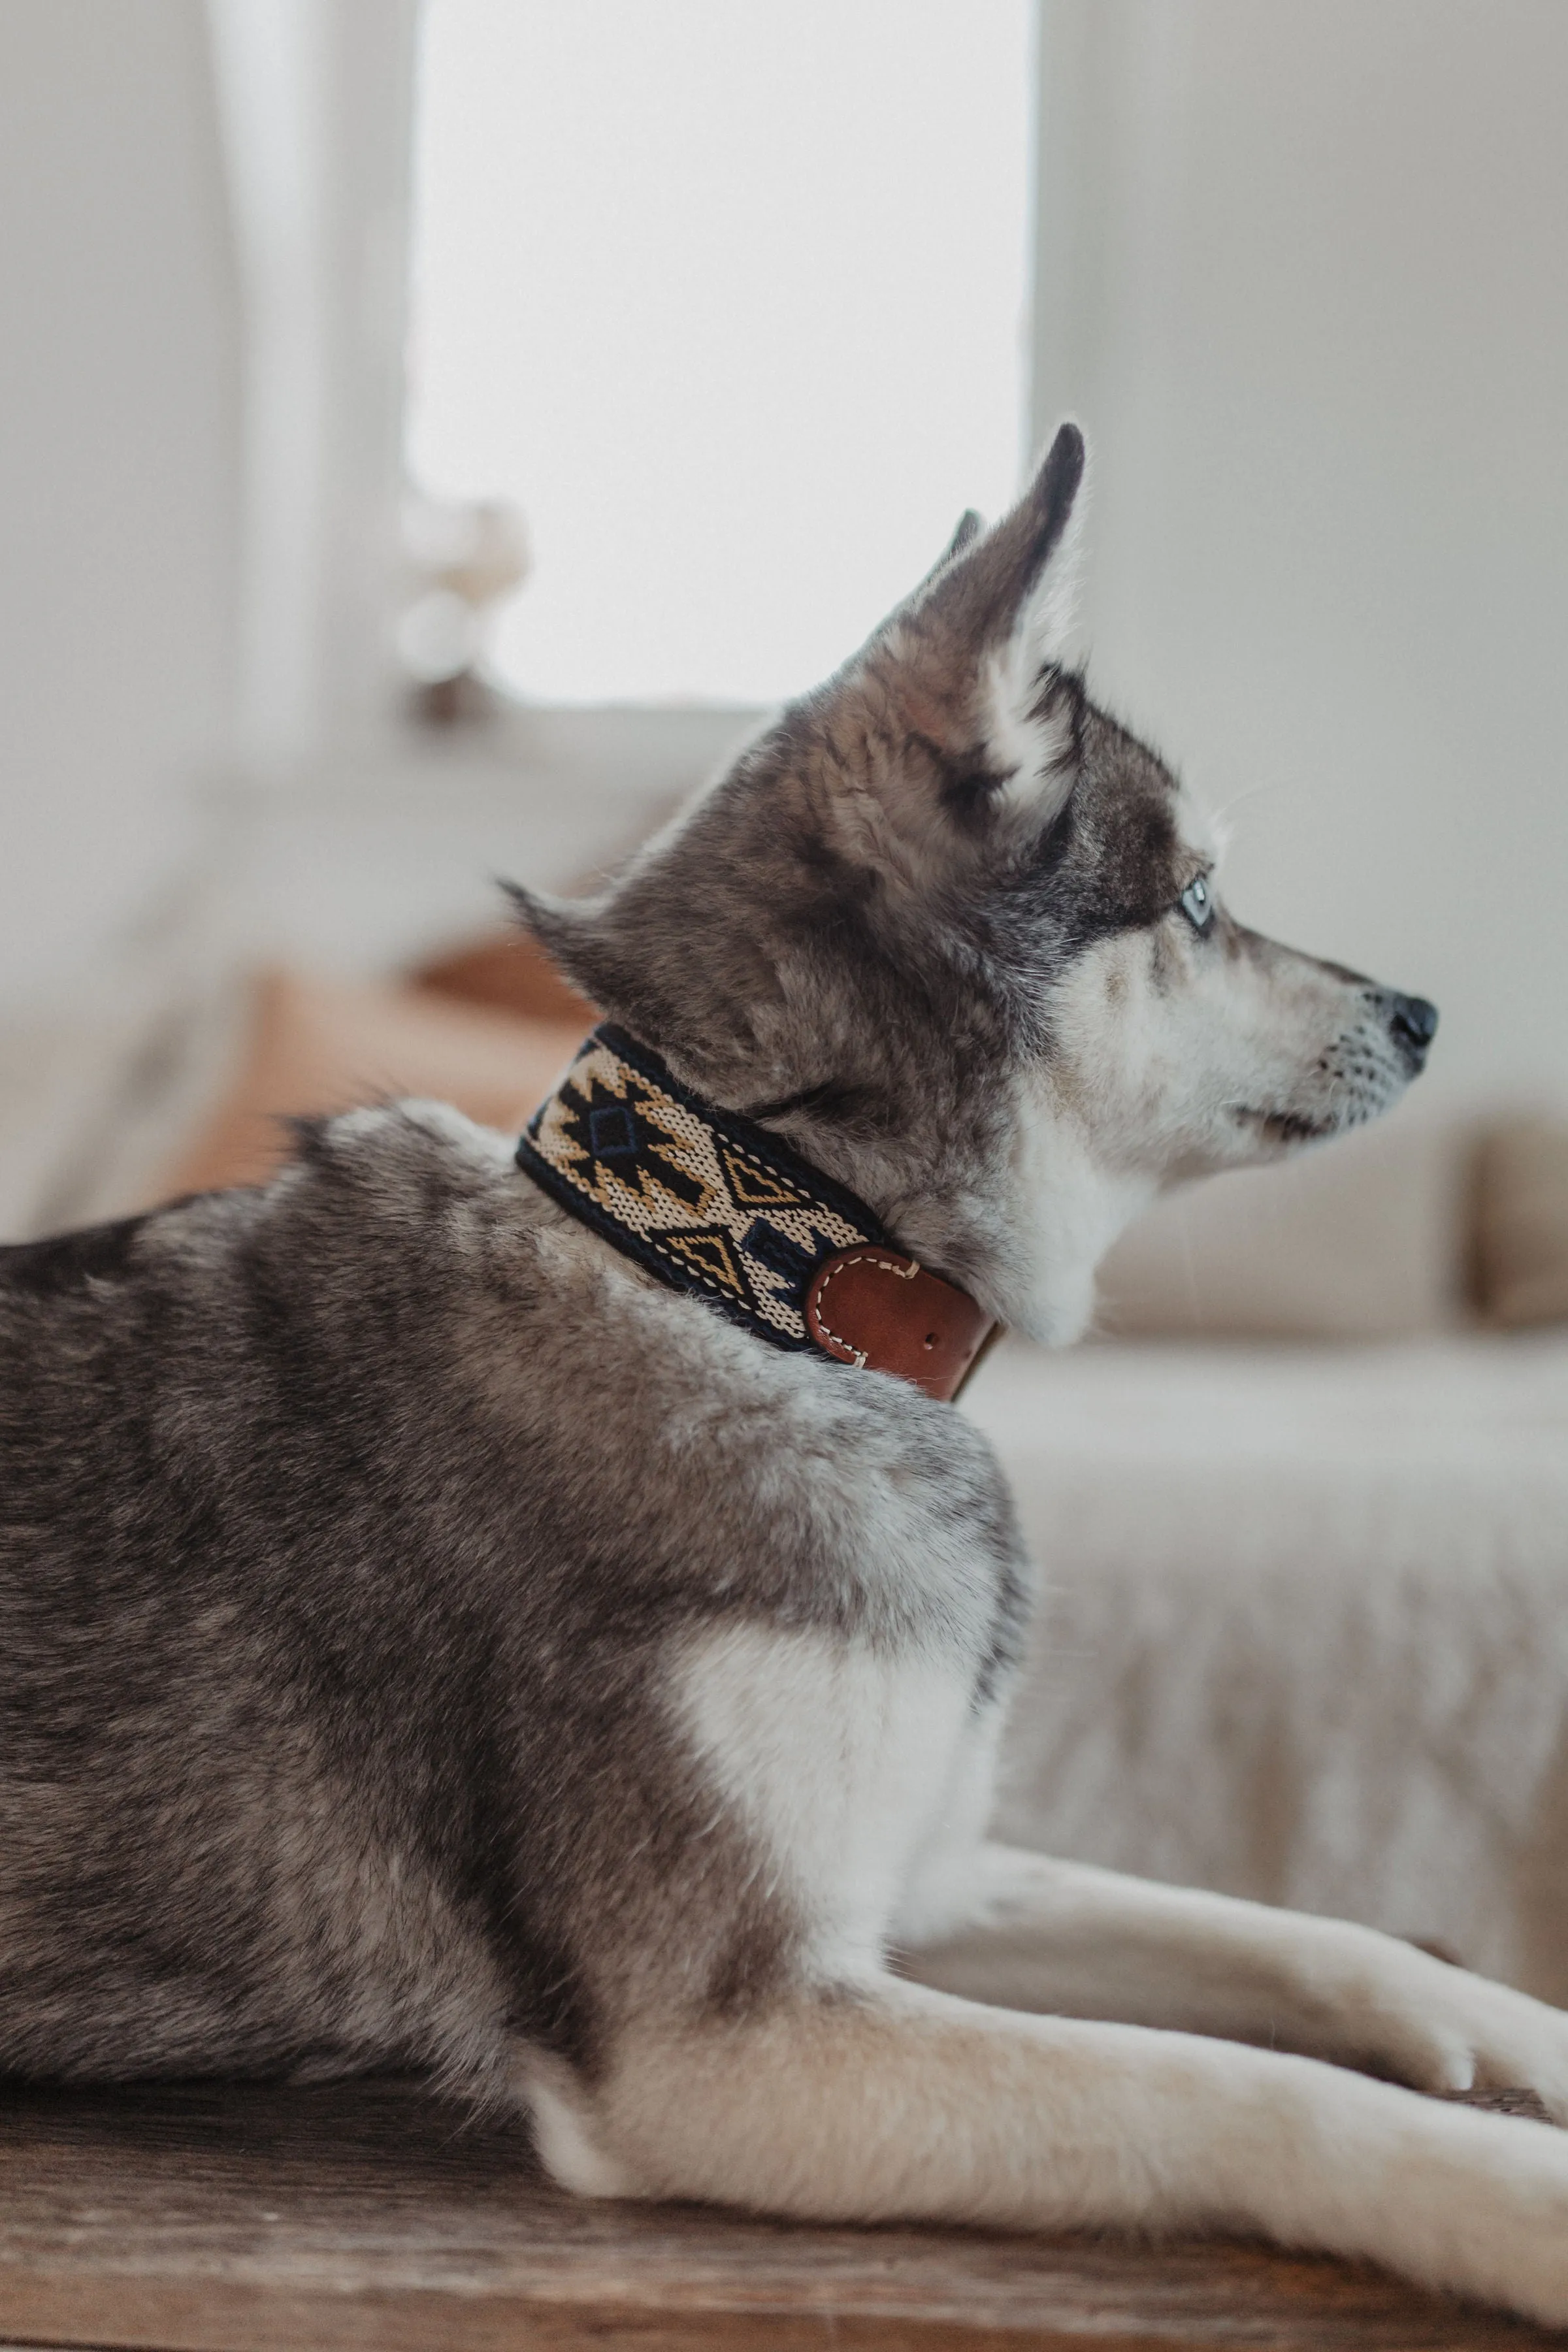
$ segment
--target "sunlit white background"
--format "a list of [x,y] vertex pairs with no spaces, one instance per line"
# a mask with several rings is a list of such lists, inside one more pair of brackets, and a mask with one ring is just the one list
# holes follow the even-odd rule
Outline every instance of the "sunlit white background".
[[1012,496],[1025,454],[1022,385],[1030,201],[1031,5],[1020,0],[429,0],[419,90],[409,463],[418,486],[439,495],[508,498],[527,517],[536,571],[501,623],[494,659],[504,684],[546,700],[770,699],[809,685],[835,667],[931,562],[966,504],[994,511]]

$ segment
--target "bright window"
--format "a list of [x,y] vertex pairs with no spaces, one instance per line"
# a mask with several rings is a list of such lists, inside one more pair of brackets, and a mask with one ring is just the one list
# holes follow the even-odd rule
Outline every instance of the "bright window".
[[966,504],[994,511],[1015,490],[1021,460],[1033,99],[1028,0],[426,0],[418,136],[408,461],[417,485],[439,496],[507,498],[527,519],[535,571],[504,618],[494,651],[503,683],[549,701],[772,700],[826,675],[922,572]]

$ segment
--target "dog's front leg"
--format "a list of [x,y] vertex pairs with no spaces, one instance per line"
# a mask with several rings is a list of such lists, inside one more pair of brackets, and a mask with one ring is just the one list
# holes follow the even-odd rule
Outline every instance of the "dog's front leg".
[[1568,2014],[1365,1927],[1194,1890],[1180,1889],[992,1844],[979,1852],[963,1920],[903,1951],[900,1964],[919,1982],[1009,2009],[1124,2021],[1265,2043],[1351,2064],[1369,2065],[1432,2092],[1529,2086],[1560,2119],[1568,2119]]
[[649,2197],[690,2198],[822,2221],[913,2219],[1020,2228],[1234,2229],[1293,2245],[1373,2258],[1417,2282],[1480,2295],[1550,2321],[1568,2321],[1568,2138],[1549,2126],[1449,2105],[1314,2062],[1194,2036],[999,2011],[889,1978],[842,1988],[805,1989],[749,2019],[632,2030],[584,2105],[583,2120],[600,2170],[579,2185]]

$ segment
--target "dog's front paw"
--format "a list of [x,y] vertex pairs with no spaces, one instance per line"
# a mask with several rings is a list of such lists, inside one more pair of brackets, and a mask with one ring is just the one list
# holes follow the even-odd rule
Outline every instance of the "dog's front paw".
[[1415,1949],[1393,1944],[1351,2004],[1367,2031],[1364,2056],[1420,2090],[1560,2124],[1568,2124],[1568,2012]]

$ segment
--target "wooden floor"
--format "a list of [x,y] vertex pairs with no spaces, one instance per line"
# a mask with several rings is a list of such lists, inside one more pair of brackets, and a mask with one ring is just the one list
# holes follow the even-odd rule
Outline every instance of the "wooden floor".
[[500,2352],[500,2347],[595,2347],[599,2352],[668,2352],[731,2346],[757,2352],[836,2347],[1071,2347],[1084,2352],[1207,2347],[1412,2352],[1568,2345],[1562,2337],[1405,2290],[1371,2272],[1226,2244],[1142,2249],[1081,2241],[1029,2242],[978,2232],[807,2229],[729,2219],[702,2210],[577,2203],[542,2185],[519,2132],[479,2127],[399,2084],[379,2083],[300,2091],[180,2085],[113,2096],[0,2089],[0,2352],[16,2346],[178,2347],[180,2352],[309,2352],[311,2347],[395,2352]]

